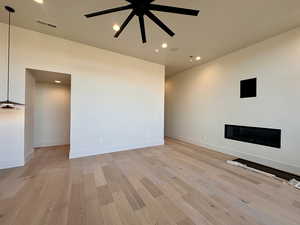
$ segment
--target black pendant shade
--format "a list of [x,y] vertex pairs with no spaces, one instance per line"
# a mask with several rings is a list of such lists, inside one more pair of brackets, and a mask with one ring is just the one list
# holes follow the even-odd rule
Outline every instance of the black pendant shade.
[[16,106],[21,106],[25,104],[23,104],[11,101],[10,98],[10,43],[11,39],[10,35],[11,31],[11,13],[14,13],[15,11],[14,9],[9,6],[5,6],[5,10],[8,11],[9,16],[9,20],[8,37],[8,59],[7,76],[7,99],[4,101],[0,101],[0,108],[5,109],[14,109],[18,107]]
[[199,10],[181,8],[155,4],[151,4],[156,0],[125,0],[130,4],[128,5],[114,8],[96,12],[87,14],[86,13],[85,17],[89,18],[112,13],[131,9],[132,11],[124,22],[114,36],[116,38],[120,37],[119,36],[133,18],[135,16],[137,16],[139,20],[142,42],[146,44],[146,35],[144,17],[146,16],[170,36],[174,36],[176,34],[172,30],[165,25],[158,17],[150,11],[156,11],[163,12],[172,13],[191,16],[198,16]]

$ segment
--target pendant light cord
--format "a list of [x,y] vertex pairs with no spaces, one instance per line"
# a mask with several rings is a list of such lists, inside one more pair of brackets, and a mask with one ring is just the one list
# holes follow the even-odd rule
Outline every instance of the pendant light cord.
[[9,102],[9,94],[10,78],[10,31],[11,27],[10,29],[11,25],[11,14],[9,11],[9,21],[8,36],[8,66],[7,70],[8,74],[7,83],[7,99]]

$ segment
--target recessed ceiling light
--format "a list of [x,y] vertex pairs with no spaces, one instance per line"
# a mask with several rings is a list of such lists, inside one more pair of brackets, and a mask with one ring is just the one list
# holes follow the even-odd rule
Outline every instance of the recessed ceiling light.
[[36,2],[40,4],[43,4],[45,2],[42,0],[33,0]]
[[155,52],[158,53],[159,51],[159,49],[155,49]]
[[61,82],[60,80],[55,80],[54,82],[58,84],[62,83]]
[[113,30],[118,31],[120,30],[120,26],[118,24],[114,24],[113,26]]
[[163,43],[162,46],[162,48],[167,48],[168,46],[168,44],[167,43]]
[[190,56],[190,60],[188,61],[193,62],[193,56]]
[[200,58],[202,57],[198,56],[196,57],[196,61],[198,61],[202,59]]

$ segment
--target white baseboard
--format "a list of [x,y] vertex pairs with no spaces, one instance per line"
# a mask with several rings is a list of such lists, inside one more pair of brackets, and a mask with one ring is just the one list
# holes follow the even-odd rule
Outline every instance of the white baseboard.
[[35,148],[52,147],[54,147],[61,146],[70,145],[70,143],[37,143],[39,144],[35,144],[34,147]]
[[275,161],[268,159],[255,155],[246,153],[231,149],[213,145],[201,142],[187,138],[181,137],[169,137],[185,142],[207,148],[214,151],[220,152],[234,156],[240,158],[261,164],[267,166],[277,169],[292,173],[298,175],[300,175],[300,166],[286,164],[282,162]]
[[0,169],[6,169],[18,167],[24,166],[24,161],[15,161],[13,162],[0,162]]
[[99,152],[100,151],[94,152],[87,152],[85,148],[85,150],[83,149],[80,151],[76,150],[77,152],[72,151],[72,144],[70,150],[70,154],[69,158],[71,159],[85,157],[97,155],[105,154],[109,153],[125,151],[138,149],[143,148],[159,146],[164,145],[164,140],[159,140],[161,141],[156,141],[154,142],[141,144],[137,145],[123,146],[112,146],[105,149],[105,148]]

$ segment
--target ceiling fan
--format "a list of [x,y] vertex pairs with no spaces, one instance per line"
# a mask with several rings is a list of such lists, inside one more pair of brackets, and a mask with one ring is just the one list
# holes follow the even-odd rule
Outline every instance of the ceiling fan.
[[131,12],[114,36],[117,39],[121,33],[133,18],[135,16],[139,17],[140,30],[143,43],[146,43],[146,34],[145,27],[144,16],[146,16],[150,19],[169,35],[174,37],[175,33],[165,25],[158,17],[150,11],[157,11],[171,13],[186,15],[193,16],[198,16],[199,10],[188,9],[162,5],[152,4],[155,0],[124,0],[130,3],[128,5],[119,7],[105,10],[87,14],[85,16],[88,18],[94,17],[102,15],[130,9],[132,10]]

